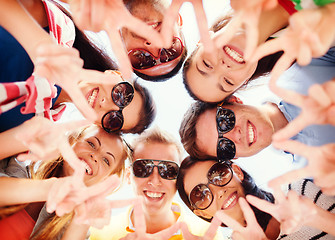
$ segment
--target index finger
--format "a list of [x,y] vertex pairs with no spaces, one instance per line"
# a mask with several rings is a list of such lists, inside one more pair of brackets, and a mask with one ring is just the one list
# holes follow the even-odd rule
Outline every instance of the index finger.
[[261,199],[257,197],[251,195],[247,195],[246,198],[248,202],[260,210],[261,210],[270,214],[271,216],[275,212],[275,208],[274,204],[263,199]]
[[209,240],[214,239],[215,236],[219,226],[221,225],[221,222],[219,218],[215,215],[212,220],[211,223],[208,228],[204,236],[203,240]]
[[227,225],[227,226],[235,231],[242,232],[244,227],[234,219],[229,216],[225,214],[223,210],[220,210],[215,213],[215,214],[221,222],[222,222]]

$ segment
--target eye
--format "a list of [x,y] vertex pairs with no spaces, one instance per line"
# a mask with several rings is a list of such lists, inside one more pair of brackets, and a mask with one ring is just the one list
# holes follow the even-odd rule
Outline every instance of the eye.
[[213,67],[209,64],[211,63],[206,62],[208,61],[203,60],[203,62],[206,68],[213,69]]
[[232,86],[235,85],[226,78],[224,78],[225,82],[230,85]]
[[110,165],[110,163],[108,159],[104,157],[103,160],[109,167]]
[[87,141],[87,142],[90,146],[91,148],[96,149],[96,147],[94,143],[88,140]]

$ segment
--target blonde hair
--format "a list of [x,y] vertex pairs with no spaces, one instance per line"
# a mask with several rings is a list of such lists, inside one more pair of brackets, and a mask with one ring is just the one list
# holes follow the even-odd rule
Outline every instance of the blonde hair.
[[[64,215],[60,217],[54,214],[41,225],[34,233],[30,238],[36,240],[49,239],[56,239],[59,234],[63,234],[63,230],[67,228],[73,217],[75,213],[71,212],[71,213]],[[44,161],[38,166],[34,163],[29,166],[32,177],[32,179],[47,179],[53,177],[58,177],[62,176],[62,173],[64,160],[61,156],[58,159],[50,161]],[[72,146],[78,141],[84,138],[87,132],[99,128],[93,124],[88,127],[82,128],[76,131],[72,132],[68,138],[71,146]],[[123,141],[122,140],[123,145],[123,154],[118,166],[110,173],[122,177],[125,169],[125,161],[129,154],[127,150],[127,147]],[[24,204],[22,205],[10,206],[1,210],[0,215],[1,217],[5,217],[15,213],[25,208],[29,204]],[[121,136],[116,134],[112,134],[112,135],[120,137],[122,141]],[[37,166],[37,170],[35,170]]]

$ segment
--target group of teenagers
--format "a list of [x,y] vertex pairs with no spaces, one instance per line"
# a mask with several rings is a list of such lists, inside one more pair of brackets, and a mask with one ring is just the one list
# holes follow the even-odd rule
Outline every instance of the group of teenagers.
[[[335,2],[331,0],[230,0],[231,9],[209,28],[201,0],[77,0],[65,1],[43,0],[0,0],[0,79],[0,239],[214,239],[335,239],[335,76]],[[150,92],[136,80],[132,80],[132,72],[144,80],[159,82],[168,80],[181,70],[185,88],[194,101],[184,115],[179,131],[181,142],[169,133],[151,125],[156,115],[156,107]],[[250,174],[239,165],[239,158],[253,156],[271,144],[289,154],[300,167],[270,181],[271,192],[260,188]],[[251,106],[244,103],[234,94],[264,76],[269,76],[269,89],[282,99],[279,103],[267,102],[260,106]],[[189,54],[182,29],[183,21],[179,9],[184,2],[192,2],[201,39],[193,52]],[[107,32],[117,64],[84,30]],[[135,197],[122,200],[111,200],[107,197],[117,191],[126,182],[132,185]],[[174,201],[177,190],[181,199],[193,214],[188,215],[182,205]],[[220,227],[232,228],[232,236],[223,236]],[[113,209],[126,206],[128,210],[112,216]],[[136,134],[131,142],[126,141],[124,134]],[[81,112],[74,122],[73,111]]]

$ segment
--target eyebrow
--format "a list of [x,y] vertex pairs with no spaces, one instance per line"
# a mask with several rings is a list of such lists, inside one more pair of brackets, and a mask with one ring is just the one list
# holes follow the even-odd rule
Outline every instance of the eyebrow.
[[209,75],[207,73],[199,69],[198,65],[196,63],[195,65],[197,70],[201,75],[205,76]]
[[98,141],[99,145],[100,147],[101,145],[101,144],[100,140],[96,137],[93,137]]
[[232,91],[229,91],[225,90],[221,84],[217,83],[217,87],[222,91],[226,93],[230,93]]
[[115,157],[112,153],[108,152],[105,152],[109,155],[112,156],[115,161]]

